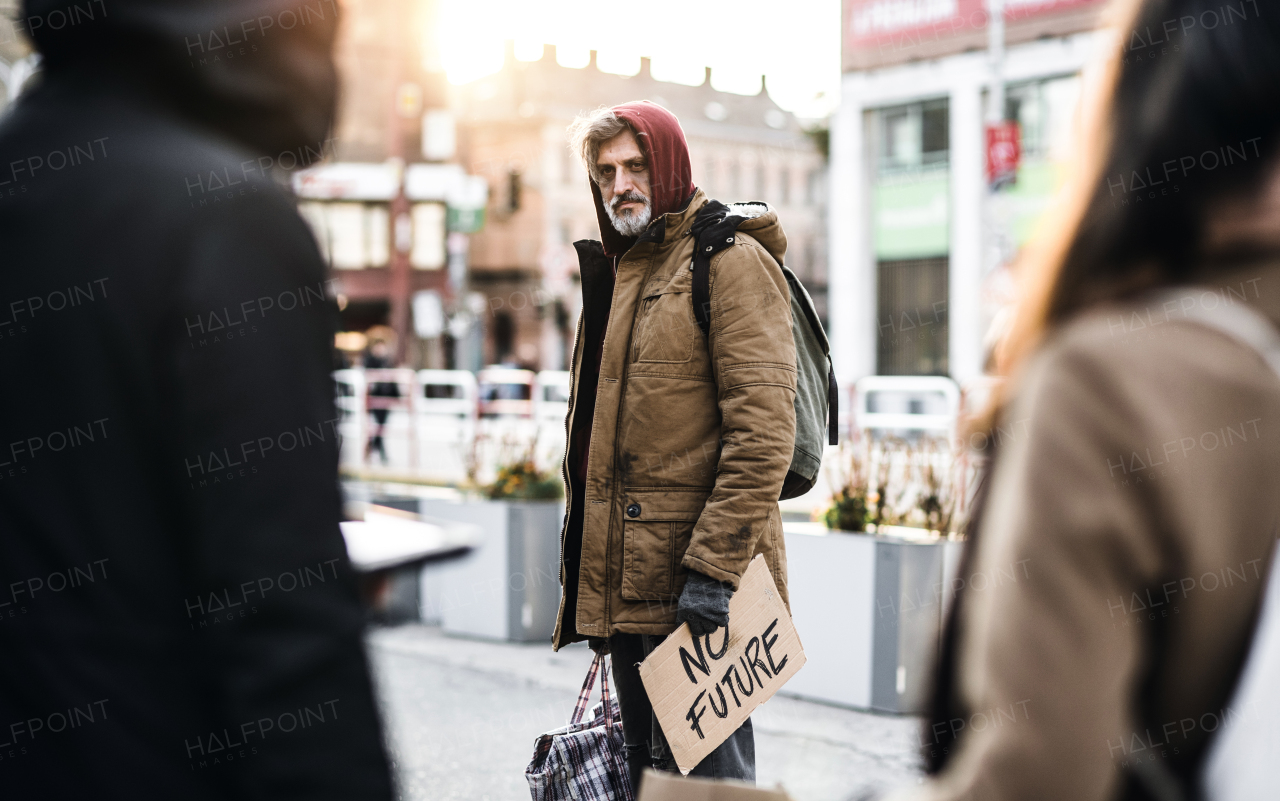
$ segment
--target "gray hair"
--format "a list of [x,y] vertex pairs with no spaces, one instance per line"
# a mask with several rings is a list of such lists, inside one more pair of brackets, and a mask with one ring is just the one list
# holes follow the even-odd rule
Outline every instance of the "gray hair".
[[596,162],[601,144],[631,128],[608,107],[601,107],[591,112],[579,116],[569,125],[570,149],[581,157],[592,180],[597,183],[601,181]]

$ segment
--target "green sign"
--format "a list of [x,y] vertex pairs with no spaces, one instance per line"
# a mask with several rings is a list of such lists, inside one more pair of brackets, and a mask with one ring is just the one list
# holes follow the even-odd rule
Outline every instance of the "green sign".
[[885,260],[946,256],[949,252],[950,212],[950,183],[949,168],[944,167],[880,177],[873,190],[873,224],[876,259]]
[[451,232],[475,233],[483,229],[485,218],[485,211],[484,207],[474,208],[461,208],[450,206],[447,210],[447,230]]
[[1020,246],[1026,243],[1034,233],[1061,183],[1060,166],[1046,160],[1023,161],[1019,168],[1016,183],[1002,192],[1000,201],[1007,225],[1015,243]]

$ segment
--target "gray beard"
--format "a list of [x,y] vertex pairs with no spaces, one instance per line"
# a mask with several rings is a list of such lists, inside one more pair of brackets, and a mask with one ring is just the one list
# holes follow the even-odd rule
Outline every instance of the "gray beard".
[[629,213],[624,216],[619,216],[610,205],[605,207],[606,213],[612,225],[620,234],[630,237],[637,237],[646,230],[651,220],[652,210],[652,199],[645,199],[644,207],[639,213]]

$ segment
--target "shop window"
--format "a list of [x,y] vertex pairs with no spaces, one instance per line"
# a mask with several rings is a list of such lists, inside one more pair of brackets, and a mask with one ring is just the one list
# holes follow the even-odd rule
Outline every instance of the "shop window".
[[511,214],[520,210],[521,206],[523,184],[522,179],[522,173],[518,170],[510,170],[507,176],[507,196],[506,211]]
[[514,349],[515,339],[515,326],[514,321],[510,314],[505,311],[498,311],[493,314],[492,341],[494,352],[494,363],[506,363],[511,357]]
[[388,211],[385,204],[346,202],[312,201],[299,204],[299,211],[310,226],[324,258],[334,269],[359,269],[385,266],[389,260],[389,232]]
[[948,354],[949,289],[948,280],[949,259],[936,258],[884,261],[878,262],[877,289],[877,373],[881,375],[946,375],[949,369]]
[[876,137],[877,160],[881,174],[913,170],[947,163],[949,158],[949,102],[941,99],[882,109],[877,114]]
[[1024,158],[1044,158],[1063,160],[1069,152],[1073,121],[1080,91],[1080,77],[1073,75],[1064,77],[1010,85],[1006,91],[1005,113],[1007,119],[1018,122],[1021,135],[1021,147]]
[[410,263],[417,269],[432,270],[441,268],[446,264],[445,241],[446,207],[439,203],[417,203],[412,206],[413,241],[410,253]]
[[823,181],[823,171],[818,168],[809,172],[807,182],[806,200],[809,205],[821,205],[824,188]]
[[921,139],[922,161],[926,163],[935,163],[946,161],[949,153],[949,105],[947,101],[933,101],[933,102],[921,104],[921,116],[922,126]]

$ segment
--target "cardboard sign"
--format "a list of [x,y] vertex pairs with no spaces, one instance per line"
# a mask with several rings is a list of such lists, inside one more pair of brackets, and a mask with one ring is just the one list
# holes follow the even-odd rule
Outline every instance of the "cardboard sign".
[[758,706],[771,697],[804,665],[806,658],[796,631],[762,554],[754,557],[729,604],[729,626],[695,639],[686,624],[673,633],[640,664],[639,674],[681,773],[686,774],[734,732]]
[[719,781],[697,778],[687,778],[652,770],[646,770],[642,780],[639,801],[792,801],[782,789],[765,789],[743,782],[724,780]]

